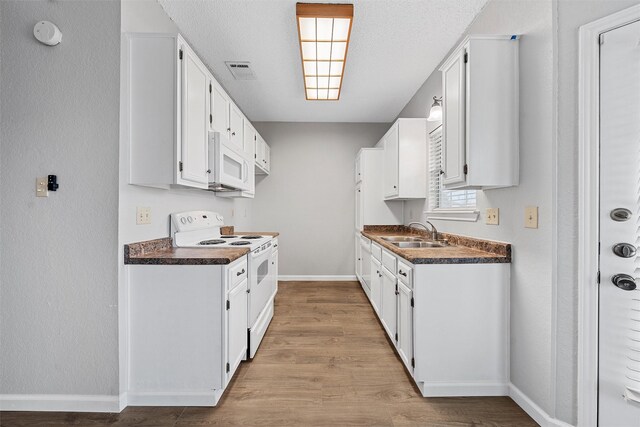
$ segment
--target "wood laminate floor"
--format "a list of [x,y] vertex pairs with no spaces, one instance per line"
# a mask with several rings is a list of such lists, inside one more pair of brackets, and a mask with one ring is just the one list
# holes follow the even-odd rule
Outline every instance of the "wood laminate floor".
[[130,407],[118,414],[0,412],[0,426],[74,425],[173,426],[217,425],[224,426],[305,426],[309,425],[336,426],[358,425],[377,426],[537,426],[535,422],[509,398],[422,398],[392,347],[358,282],[280,282],[275,315],[255,360],[243,363],[218,406],[214,408],[182,407]]

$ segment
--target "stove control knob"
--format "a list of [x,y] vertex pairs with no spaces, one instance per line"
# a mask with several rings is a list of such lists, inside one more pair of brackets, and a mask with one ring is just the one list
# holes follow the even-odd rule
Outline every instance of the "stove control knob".
[[180,221],[182,224],[186,224],[186,218],[184,217],[183,216],[180,220]]
[[193,218],[190,216],[188,217],[187,218],[188,222],[191,223],[193,222]]

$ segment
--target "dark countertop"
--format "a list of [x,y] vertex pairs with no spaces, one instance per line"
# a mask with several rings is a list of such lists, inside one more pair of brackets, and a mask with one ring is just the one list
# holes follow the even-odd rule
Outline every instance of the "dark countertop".
[[429,238],[431,234],[422,230],[400,226],[365,226],[362,235],[370,239],[377,244],[413,264],[468,264],[491,263],[511,263],[511,244],[479,239],[445,233],[438,233],[443,238],[447,238],[452,246],[437,248],[400,248],[382,239],[383,236],[421,236]]
[[[229,264],[249,253],[249,248],[179,248],[173,247],[172,239],[167,237],[148,241],[132,243],[125,245],[124,250],[124,263],[127,265],[224,265]],[[270,232],[234,232],[233,228],[227,228],[226,230],[229,234],[244,235],[256,234],[277,237],[280,233]]]

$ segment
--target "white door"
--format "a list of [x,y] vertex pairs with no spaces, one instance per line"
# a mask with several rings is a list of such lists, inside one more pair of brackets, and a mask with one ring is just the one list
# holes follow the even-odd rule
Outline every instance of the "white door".
[[400,281],[398,281],[398,320],[397,326],[398,340],[397,342],[398,352],[405,365],[410,372],[414,370],[411,365],[411,360],[413,357],[413,299],[412,290]]
[[466,149],[465,138],[465,70],[465,53],[462,49],[457,57],[443,70],[443,116],[442,135],[444,148],[442,161],[444,173],[443,178],[444,185],[454,185],[464,183],[466,179],[464,172],[465,154]]
[[229,139],[233,147],[239,152],[244,152],[243,125],[243,116],[241,112],[238,108],[234,103],[230,103],[229,112],[229,124],[230,130]]
[[180,170],[181,184],[191,185],[206,188],[209,180],[208,167],[208,142],[209,114],[208,71],[190,48],[185,44],[181,44],[183,54],[181,72],[181,89],[182,93],[181,108],[181,163]]
[[223,89],[215,80],[213,83],[211,99],[212,122],[213,130],[216,132],[222,133],[228,136],[229,129],[229,106],[230,104],[229,99]]
[[270,173],[270,147],[263,140],[264,160],[265,170]]
[[244,122],[243,143],[243,151],[246,157],[252,161],[255,159],[255,148],[256,132],[249,120],[245,118],[243,121]]
[[635,287],[640,274],[640,260],[635,253],[640,241],[639,221],[640,203],[640,21],[605,33],[600,55],[600,241],[599,336],[599,390],[598,421],[600,426],[640,426],[640,293]]
[[398,182],[399,142],[398,121],[392,127],[384,138],[384,158],[385,156],[384,167],[385,197],[390,197],[397,196],[399,192],[398,186]]
[[356,263],[355,268],[356,276],[358,280],[362,280],[362,249],[360,241],[360,238],[358,234],[356,234],[355,239],[355,245]]
[[366,292],[370,292],[371,280],[371,258],[370,241],[362,236],[360,239],[361,250],[362,264],[362,279],[367,290]]
[[247,295],[248,283],[246,279],[229,292],[227,300],[227,355],[226,378],[226,383],[228,383],[242,360],[246,359],[247,349]]
[[381,292],[382,272],[381,273],[382,268],[381,263],[372,256],[371,257],[371,268],[370,297],[371,303],[376,313],[380,313]]

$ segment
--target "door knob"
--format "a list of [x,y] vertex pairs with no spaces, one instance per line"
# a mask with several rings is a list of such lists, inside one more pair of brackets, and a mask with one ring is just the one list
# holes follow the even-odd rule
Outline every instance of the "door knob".
[[635,279],[631,276],[627,274],[615,274],[611,279],[612,283],[619,288],[627,291],[631,291],[636,289],[636,284]]
[[613,252],[618,256],[624,258],[630,258],[636,256],[637,249],[634,245],[627,243],[617,243],[613,248]]

